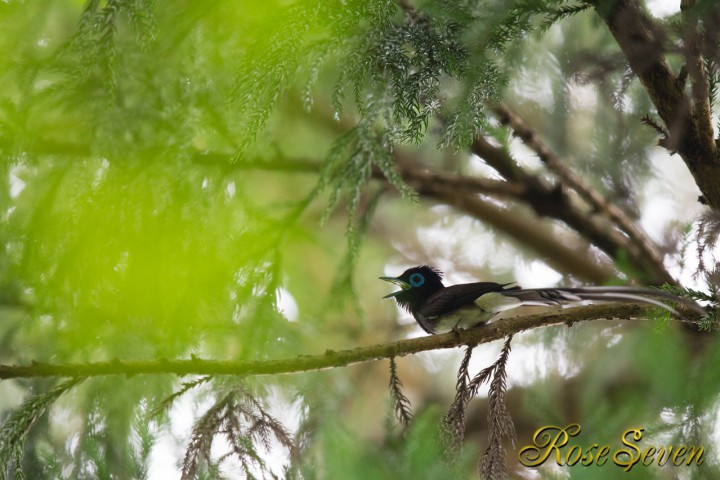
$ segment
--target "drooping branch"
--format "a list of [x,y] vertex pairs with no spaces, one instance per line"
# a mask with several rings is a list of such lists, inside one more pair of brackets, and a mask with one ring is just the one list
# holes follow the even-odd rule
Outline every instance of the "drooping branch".
[[122,361],[118,359],[106,362],[69,364],[55,364],[35,363],[28,365],[0,365],[0,379],[50,377],[84,377],[114,375],[132,376],[143,374],[206,375],[226,375],[249,376],[290,374],[342,367],[354,364],[407,355],[430,350],[453,348],[463,345],[486,343],[528,330],[551,325],[565,324],[569,326],[584,321],[639,318],[648,307],[629,304],[603,304],[546,312],[539,314],[514,317],[500,320],[481,327],[464,331],[397,341],[390,343],[339,351],[328,350],[320,355],[306,355],[285,359],[262,361],[230,361],[193,359],[183,360]]

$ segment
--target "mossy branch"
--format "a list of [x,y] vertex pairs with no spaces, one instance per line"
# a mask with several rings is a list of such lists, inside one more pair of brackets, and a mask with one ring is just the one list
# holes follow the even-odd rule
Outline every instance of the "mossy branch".
[[170,374],[181,375],[221,375],[254,376],[288,374],[343,367],[348,365],[407,355],[430,350],[454,348],[462,345],[486,343],[507,337],[526,330],[552,325],[563,324],[571,325],[578,322],[607,319],[631,319],[643,316],[648,307],[628,304],[605,304],[587,306],[503,319],[479,328],[453,333],[423,337],[339,351],[329,350],[319,355],[302,355],[291,358],[260,361],[206,360],[195,358],[187,360],[172,360],[164,359],[145,361],[124,361],[117,359],[111,361],[91,363],[59,364],[35,363],[28,365],[0,365],[0,379],[44,377],[86,377],[110,375]]

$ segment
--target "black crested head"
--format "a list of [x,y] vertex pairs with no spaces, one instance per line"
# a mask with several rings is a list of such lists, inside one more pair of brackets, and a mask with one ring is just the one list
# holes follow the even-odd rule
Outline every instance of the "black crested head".
[[417,311],[426,299],[431,295],[444,287],[442,283],[442,273],[433,267],[426,265],[409,268],[398,277],[379,277],[382,279],[400,286],[401,290],[390,294],[385,298],[394,297],[397,301],[398,305],[413,314]]

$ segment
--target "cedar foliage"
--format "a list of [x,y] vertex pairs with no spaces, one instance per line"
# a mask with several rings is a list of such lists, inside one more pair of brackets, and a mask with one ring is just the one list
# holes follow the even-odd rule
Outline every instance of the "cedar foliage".
[[[456,228],[459,213],[484,222],[505,237],[482,236],[481,248],[464,241],[451,262],[461,272],[491,274],[466,259],[467,251],[508,249],[498,238],[512,238],[518,259],[540,257],[571,281],[591,279],[649,282],[712,306],[718,302],[717,215],[720,205],[717,128],[711,124],[720,73],[720,9],[714,0],[682,1],[683,10],[660,20],[651,17],[640,0],[478,0],[299,0],[291,2],[163,2],[155,0],[90,0],[79,2],[4,2],[0,7],[0,171],[5,180],[0,190],[0,362],[24,364],[202,357],[265,360],[332,348],[336,342],[391,340],[400,334],[379,308],[366,308],[380,292],[367,284],[381,271],[391,235],[403,232],[405,263],[449,260],[406,234],[439,217],[423,203],[428,199],[457,209],[438,221]],[[238,473],[250,478],[434,478],[468,474],[476,463],[481,478],[504,478],[521,468],[511,457],[517,415],[510,397],[522,389],[533,402],[529,422],[563,421],[569,411],[584,416],[588,429],[608,439],[629,422],[643,421],[658,442],[706,442],[706,464],[696,477],[718,475],[710,442],[720,383],[712,368],[720,348],[685,346],[673,326],[658,316],[657,333],[627,329],[604,353],[595,340],[613,335],[612,329],[588,327],[574,337],[555,328],[532,339],[538,348],[557,349],[584,374],[580,391],[558,392],[557,384],[573,386],[569,374],[552,386],[536,374],[533,389],[508,385],[509,337],[495,362],[470,378],[471,345],[460,364],[454,400],[443,417],[427,406],[438,400],[420,387],[438,381],[427,368],[421,380],[401,381],[394,356],[390,364],[390,398],[404,435],[355,434],[349,412],[363,411],[362,375],[350,371],[300,375],[298,379],[230,379],[211,376],[177,380],[166,375],[70,380],[53,384],[32,380],[1,383],[0,478],[148,478],[153,443],[169,430],[181,400],[197,402],[179,473],[184,478],[223,478]],[[636,229],[641,214],[640,193],[652,176],[650,156],[654,144],[679,155],[695,178],[705,210],[657,240]],[[471,402],[488,382],[486,440],[473,435]],[[682,287],[665,265],[700,259],[694,275],[702,287]],[[266,405],[276,400],[297,407],[294,433]],[[299,299],[301,318],[292,323],[278,303],[283,288]],[[574,251],[589,261],[592,272],[562,260]],[[718,327],[712,313],[698,325],[712,335]],[[638,380],[628,386],[620,375],[630,363]],[[577,91],[593,96],[587,110],[577,107]],[[285,466],[267,461],[279,449],[286,453]],[[388,222],[387,209],[415,208]],[[414,208],[391,204],[395,191]],[[587,471],[569,470],[572,478],[587,478]]]

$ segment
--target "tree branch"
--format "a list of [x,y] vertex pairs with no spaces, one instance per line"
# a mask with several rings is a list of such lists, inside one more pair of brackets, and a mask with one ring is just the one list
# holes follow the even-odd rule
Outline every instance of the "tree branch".
[[702,70],[694,60],[690,66],[694,76],[693,86],[695,111],[683,88],[683,83],[676,78],[664,57],[665,33],[647,14],[637,0],[622,0],[608,1],[592,0],[597,12],[604,20],[627,59],[633,72],[637,75],[669,130],[669,142],[662,144],[670,150],[679,152],[693,176],[707,204],[714,209],[720,209],[720,182],[716,182],[720,175],[720,162],[712,135],[708,136],[707,112],[705,108],[708,91],[702,84]]
[[533,221],[524,214],[515,210],[500,207],[474,193],[455,188],[451,185],[438,185],[429,181],[421,184],[414,183],[416,190],[422,195],[438,200],[487,223],[529,249],[534,251],[552,267],[559,271],[599,284],[605,283],[616,276],[616,271],[611,264],[599,261],[584,239],[578,237],[573,241],[562,241],[556,233],[543,228],[537,221]]
[[[420,194],[451,205],[493,226],[536,252],[554,268],[594,283],[603,283],[615,277],[616,271],[609,265],[594,261],[588,243],[579,237],[572,248],[560,242],[550,233],[538,228],[537,224],[518,217],[478,197],[479,194],[491,195],[496,198],[514,199],[524,196],[525,187],[519,183],[433,171],[424,167],[417,167],[417,162],[408,161],[399,149],[394,153],[398,161],[398,167],[404,181],[417,189]],[[320,171],[321,162],[305,158],[290,159],[279,156],[269,159],[255,159],[233,162],[231,153],[213,152],[194,152],[191,157],[194,163],[223,170],[229,172],[248,169],[316,174]],[[92,155],[87,145],[67,143],[37,139],[32,148],[34,153],[57,156]],[[384,181],[385,177],[379,169],[375,168],[372,173],[373,177]],[[0,137],[0,147],[10,140]],[[143,152],[149,155],[153,152]]]
[[609,219],[595,214],[588,208],[578,203],[578,199],[571,196],[569,191],[561,184],[557,186],[551,185],[541,178],[528,173],[520,168],[507,150],[492,144],[482,136],[478,136],[472,146],[472,152],[482,158],[508,180],[520,183],[526,187],[522,196],[517,198],[534,209],[538,215],[561,220],[613,258],[618,259],[623,251],[635,268],[647,275],[646,282],[653,284],[677,284],[661,263],[647,256],[645,251],[624,233],[617,230]]
[[701,141],[710,145],[715,145],[707,74],[702,53],[703,47],[703,40],[696,12],[691,10],[696,0],[682,0],[681,7],[683,22],[682,31],[685,45],[684,52],[688,71],[691,82],[693,126],[697,131]]
[[54,364],[34,363],[30,365],[0,365],[0,379],[48,377],[84,377],[114,375],[132,376],[141,374],[210,375],[227,375],[250,376],[288,374],[343,367],[348,365],[407,355],[430,350],[453,348],[467,344],[487,343],[527,330],[551,325],[566,324],[570,326],[575,323],[584,321],[638,318],[648,307],[629,304],[604,304],[587,306],[503,319],[478,328],[458,332],[428,336],[390,343],[339,351],[327,350],[324,354],[311,356],[307,355],[284,359],[263,361],[226,361],[194,359],[188,360],[129,361],[114,360],[107,362],[72,364]]
[[522,118],[506,105],[493,105],[492,109],[498,117],[501,123],[511,128],[515,136],[519,138],[530,148],[536,152],[539,158],[557,177],[563,184],[577,192],[584,199],[588,202],[595,212],[600,212],[606,215],[628,236],[630,241],[636,244],[649,263],[655,263],[655,270],[669,277],[663,265],[662,258],[656,246],[621,209],[598,192],[566,166],[560,159],[542,140],[537,133],[524,122]]

